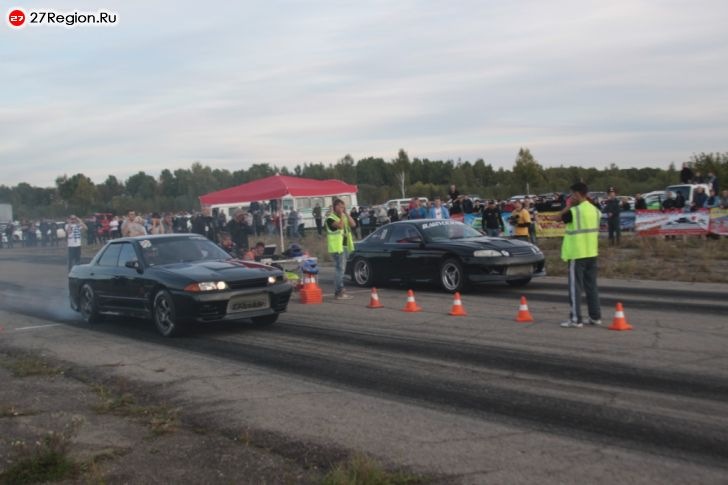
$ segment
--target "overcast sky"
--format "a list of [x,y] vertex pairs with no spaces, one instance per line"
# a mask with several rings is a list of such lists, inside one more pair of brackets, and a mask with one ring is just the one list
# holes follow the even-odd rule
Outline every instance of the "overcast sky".
[[262,161],[291,167],[304,162],[332,163],[349,153],[357,160],[369,155],[392,159],[401,147],[412,157],[473,160],[481,158],[497,167],[511,167],[520,146],[528,147],[543,165],[659,166],[686,160],[695,152],[728,151],[728,1],[538,1],[238,1],[18,1],[26,11],[52,5],[55,11],[90,11],[102,8],[118,13],[120,23],[115,27],[27,25],[21,30],[10,28],[5,10],[0,40],[0,184],[13,185],[22,181],[50,187],[58,175],[84,173],[98,183],[111,173],[123,179],[141,169],[156,176],[164,168],[188,168],[193,161],[234,171]]

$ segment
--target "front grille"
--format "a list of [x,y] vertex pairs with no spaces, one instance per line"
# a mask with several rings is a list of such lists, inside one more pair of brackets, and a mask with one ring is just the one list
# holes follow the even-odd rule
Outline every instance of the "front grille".
[[250,279],[228,282],[227,283],[230,289],[236,290],[239,289],[251,288],[260,287],[266,287],[268,284],[267,278],[253,278],[255,279]]
[[528,246],[524,247],[520,246],[514,246],[512,247],[507,249],[507,251],[509,251],[511,255],[516,256],[529,255],[533,255],[535,254],[533,250]]

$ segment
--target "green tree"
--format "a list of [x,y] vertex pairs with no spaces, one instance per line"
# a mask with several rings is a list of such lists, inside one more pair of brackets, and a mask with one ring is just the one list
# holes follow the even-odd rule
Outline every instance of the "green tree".
[[540,164],[536,161],[528,148],[520,147],[513,169],[514,178],[519,187],[519,190],[525,190],[525,193],[531,193],[537,190],[542,189],[545,181],[544,172]]

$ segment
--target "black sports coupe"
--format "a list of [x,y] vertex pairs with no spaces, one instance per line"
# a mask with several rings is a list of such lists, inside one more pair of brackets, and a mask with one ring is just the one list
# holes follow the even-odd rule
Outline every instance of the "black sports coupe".
[[71,306],[89,323],[99,320],[104,314],[125,315],[152,319],[161,335],[168,337],[180,334],[188,324],[249,319],[255,323],[265,325],[274,323],[280,313],[286,311],[292,289],[281,270],[258,263],[233,259],[226,252],[204,237],[194,234],[172,234],[123,238],[109,241],[96,255],[90,263],[73,267],[69,274],[69,293]]
[[348,259],[346,273],[359,286],[371,286],[378,282],[437,282],[448,292],[462,291],[472,283],[503,281],[514,286],[526,285],[533,277],[545,275],[543,254],[537,246],[525,241],[484,236],[481,232],[458,221],[426,219],[396,222],[385,225],[358,243]]

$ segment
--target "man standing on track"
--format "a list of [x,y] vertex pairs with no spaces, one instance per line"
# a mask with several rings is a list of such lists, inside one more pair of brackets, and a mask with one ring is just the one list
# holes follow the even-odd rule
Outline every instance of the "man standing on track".
[[343,200],[336,198],[333,203],[333,210],[327,217],[325,223],[327,234],[327,239],[328,251],[331,255],[335,263],[335,276],[334,280],[335,290],[335,298],[338,300],[347,300],[353,298],[345,292],[343,284],[344,273],[348,254],[354,250],[354,245],[352,229],[356,227],[356,223],[352,217],[346,212],[345,204]]
[[570,310],[569,319],[560,324],[565,328],[583,328],[581,309],[581,296],[582,290],[586,293],[589,315],[588,323],[592,325],[601,325],[601,313],[597,283],[597,276],[598,242],[601,212],[587,199],[588,188],[584,183],[578,182],[571,186],[572,193],[570,202],[562,212],[562,219],[566,224],[566,229],[561,251],[561,259],[568,262],[568,283]]

